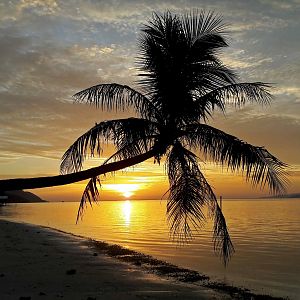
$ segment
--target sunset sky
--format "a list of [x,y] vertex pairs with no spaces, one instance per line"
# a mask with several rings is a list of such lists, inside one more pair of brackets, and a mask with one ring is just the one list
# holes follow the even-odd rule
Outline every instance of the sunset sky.
[[[83,104],[73,104],[71,97],[74,93],[95,84],[117,82],[135,87],[135,59],[137,51],[137,41],[141,25],[151,18],[152,12],[164,13],[167,9],[174,13],[186,13],[193,9],[212,10],[223,16],[225,23],[229,24],[229,47],[222,54],[223,62],[239,73],[241,81],[261,81],[275,84],[272,92],[275,97],[272,105],[263,107],[250,104],[239,110],[229,110],[226,116],[215,114],[210,124],[257,146],[264,146],[273,154],[290,165],[290,178],[289,193],[300,192],[300,23],[300,0],[262,0],[240,1],[221,0],[217,1],[156,1],[126,0],[120,1],[82,0],[66,1],[43,0],[0,1],[0,84],[0,177],[5,178],[57,175],[59,171],[60,158],[73,141],[100,120],[129,116],[125,113],[109,114]],[[114,176],[108,175],[103,179],[102,199],[160,199],[169,187],[164,171],[164,164],[156,165],[150,160],[124,172],[118,172]],[[222,171],[207,161],[202,167],[216,194],[226,197],[255,197],[268,194],[267,190],[254,189],[239,176]],[[78,201],[84,188],[84,182],[68,186],[35,190],[37,194],[47,200]],[[112,151],[111,146],[101,159],[88,162],[87,167],[101,163]]]

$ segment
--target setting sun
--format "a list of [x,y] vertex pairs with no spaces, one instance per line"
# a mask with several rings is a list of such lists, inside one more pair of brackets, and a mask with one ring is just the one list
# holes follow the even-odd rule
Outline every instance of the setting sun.
[[108,190],[115,191],[121,194],[126,198],[128,198],[132,196],[136,191],[141,189],[141,184],[106,184],[104,187],[105,190]]

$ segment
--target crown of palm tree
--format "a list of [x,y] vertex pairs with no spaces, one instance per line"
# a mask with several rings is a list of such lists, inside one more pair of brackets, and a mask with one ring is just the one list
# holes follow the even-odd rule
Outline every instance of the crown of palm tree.
[[[232,171],[242,171],[246,178],[256,185],[268,186],[273,193],[280,193],[284,191],[286,180],[284,174],[285,164],[269,153],[265,148],[253,146],[206,123],[216,108],[225,113],[227,104],[239,107],[250,101],[265,104],[271,101],[272,97],[268,91],[269,85],[260,82],[248,83],[238,82],[236,74],[222,63],[218,57],[219,50],[228,46],[225,37],[225,27],[221,17],[201,11],[181,17],[168,12],[163,15],[154,14],[152,20],[143,27],[139,41],[138,70],[138,89],[114,83],[97,85],[84,90],[74,95],[75,101],[88,103],[105,110],[122,110],[133,109],[135,117],[105,121],[97,124],[75,141],[65,153],[62,159],[61,168],[62,173],[78,172],[82,170],[84,160],[89,156],[100,156],[103,149],[103,142],[111,141],[116,147],[116,151],[104,164],[121,161],[143,156],[141,160],[152,157],[159,162],[164,155],[170,185],[167,211],[171,232],[179,238],[191,237],[193,229],[200,229],[206,218],[202,208],[208,207],[209,217],[214,218],[214,240],[215,250],[219,252],[226,264],[234,250],[223,215],[213,191],[203,174],[195,152],[203,159],[208,159],[228,168]],[[99,176],[92,176],[82,196],[77,219],[81,216],[87,203],[98,200],[99,193],[97,185],[101,183]]]

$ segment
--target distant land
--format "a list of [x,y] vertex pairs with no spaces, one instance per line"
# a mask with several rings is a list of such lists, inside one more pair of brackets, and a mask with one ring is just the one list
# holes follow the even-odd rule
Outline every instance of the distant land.
[[36,195],[30,192],[26,192],[22,190],[18,190],[16,191],[7,191],[2,194],[3,196],[7,196],[8,198],[4,200],[7,203],[28,203],[47,202]]
[[286,194],[282,195],[272,196],[260,197],[263,198],[267,198],[265,199],[270,198],[300,198],[300,193],[292,193],[290,194]]

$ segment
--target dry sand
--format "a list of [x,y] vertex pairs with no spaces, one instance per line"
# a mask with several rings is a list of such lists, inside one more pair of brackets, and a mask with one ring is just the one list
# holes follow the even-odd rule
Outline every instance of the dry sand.
[[152,274],[148,274],[139,268],[100,253],[95,254],[95,250],[87,246],[86,239],[63,233],[50,229],[27,224],[14,223],[0,220],[0,300],[21,299],[81,299],[85,300],[102,299],[114,300],[141,299],[228,299],[228,296],[203,287],[167,280]]

